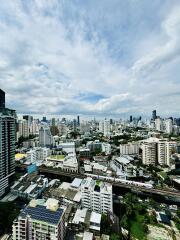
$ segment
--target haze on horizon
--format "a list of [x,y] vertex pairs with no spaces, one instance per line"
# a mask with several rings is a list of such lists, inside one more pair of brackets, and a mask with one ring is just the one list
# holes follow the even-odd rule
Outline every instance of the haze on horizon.
[[0,0],[0,88],[6,92],[6,105],[11,108],[16,109],[18,113],[61,115],[114,116],[133,115],[149,115],[153,109],[157,109],[158,114],[165,116],[178,116],[180,111],[180,73],[179,69],[180,63],[180,0],[174,0],[120,0],[104,0],[100,1],[94,0],[81,1],[77,0],[22,0],[6,1]]

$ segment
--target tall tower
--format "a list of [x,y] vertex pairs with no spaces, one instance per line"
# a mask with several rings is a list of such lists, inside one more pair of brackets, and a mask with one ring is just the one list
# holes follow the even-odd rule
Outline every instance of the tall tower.
[[152,119],[154,122],[157,117],[156,112],[156,110],[153,110],[152,113]]
[[4,91],[0,89],[0,108],[5,108],[5,92]]
[[[16,115],[15,111],[5,108],[5,93],[4,95],[3,101],[4,103],[4,107],[0,108],[0,196],[2,196],[5,192],[8,187],[12,177],[15,172],[15,140],[16,122],[15,124]],[[1,93],[3,91],[1,90],[0,90]]]

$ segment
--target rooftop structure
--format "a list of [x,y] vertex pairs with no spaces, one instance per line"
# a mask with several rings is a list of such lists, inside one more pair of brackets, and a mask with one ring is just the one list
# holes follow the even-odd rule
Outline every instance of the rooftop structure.
[[59,207],[58,202],[57,200],[53,199],[48,199],[45,203],[44,200],[32,200],[29,204],[25,209],[21,211],[17,219],[14,221],[13,226],[13,240],[17,240],[24,239],[22,240],[35,239],[54,239],[52,240],[64,239],[65,233],[65,214],[66,208]]
[[82,204],[82,206],[96,212],[101,213],[113,212],[112,205],[112,186],[111,184],[99,181],[96,181],[89,177],[85,178],[87,179],[83,179],[81,186]]

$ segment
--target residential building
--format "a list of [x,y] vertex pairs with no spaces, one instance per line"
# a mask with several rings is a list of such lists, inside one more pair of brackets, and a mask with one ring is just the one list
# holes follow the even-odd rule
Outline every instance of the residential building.
[[142,163],[146,165],[156,165],[157,163],[157,143],[156,141],[152,141],[148,140],[150,141],[145,141],[142,145]]
[[173,133],[173,122],[171,118],[170,118],[166,120],[165,121],[165,127],[166,133],[171,134]]
[[161,131],[163,130],[163,126],[162,119],[159,117],[155,119],[155,126],[156,130]]
[[27,207],[23,210],[22,210],[16,220],[14,220],[12,228],[13,230],[13,240],[34,240],[38,239],[49,240],[62,240],[64,239],[66,230],[65,225],[65,216],[66,208],[64,207],[59,207],[58,202],[57,200],[53,199],[48,199],[45,203],[44,200],[31,200],[31,201]]
[[29,124],[27,120],[23,119],[24,120],[19,120],[18,123],[18,137],[29,137]]
[[42,147],[49,147],[53,145],[53,137],[49,128],[50,127],[45,126],[41,126],[40,130],[39,131],[39,145]]
[[154,164],[166,165],[170,166],[171,164],[170,160],[173,153],[177,152],[177,142],[171,141],[169,141],[166,139],[150,138],[143,142],[142,147],[142,158],[143,164],[144,164],[150,165],[148,164],[156,165]]
[[104,120],[99,122],[99,130],[102,134],[103,133],[104,136],[106,137],[110,136],[110,121],[106,119]]
[[8,187],[12,177],[15,172],[15,135],[16,127],[15,122],[16,114],[14,110],[12,110],[5,108],[0,108],[0,196],[2,196],[5,192],[5,191]]
[[112,185],[108,183],[103,182],[94,180],[92,178],[88,177],[82,181],[81,186],[82,206],[91,210],[99,213],[104,213],[113,212],[112,201]]
[[139,147],[140,149],[139,143],[134,142],[134,144],[132,141],[131,143],[125,144],[120,144],[120,155],[134,155],[139,154]]

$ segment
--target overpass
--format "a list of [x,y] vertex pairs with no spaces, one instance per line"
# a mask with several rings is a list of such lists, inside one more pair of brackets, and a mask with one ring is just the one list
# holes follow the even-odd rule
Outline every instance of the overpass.
[[[108,182],[112,184],[113,186],[120,187],[124,188],[129,189],[136,192],[143,192],[143,193],[159,195],[170,198],[174,198],[180,201],[180,192],[172,189],[165,190],[156,188],[148,188],[141,186],[136,186],[132,184],[127,184],[119,182],[112,181],[108,180],[110,181],[105,181]],[[42,167],[39,167],[39,172],[43,174],[44,173],[50,174],[58,176],[63,176],[73,178],[86,178],[86,175],[74,172],[66,172],[54,169]],[[98,174],[97,177],[93,177],[93,178],[98,180]]]

